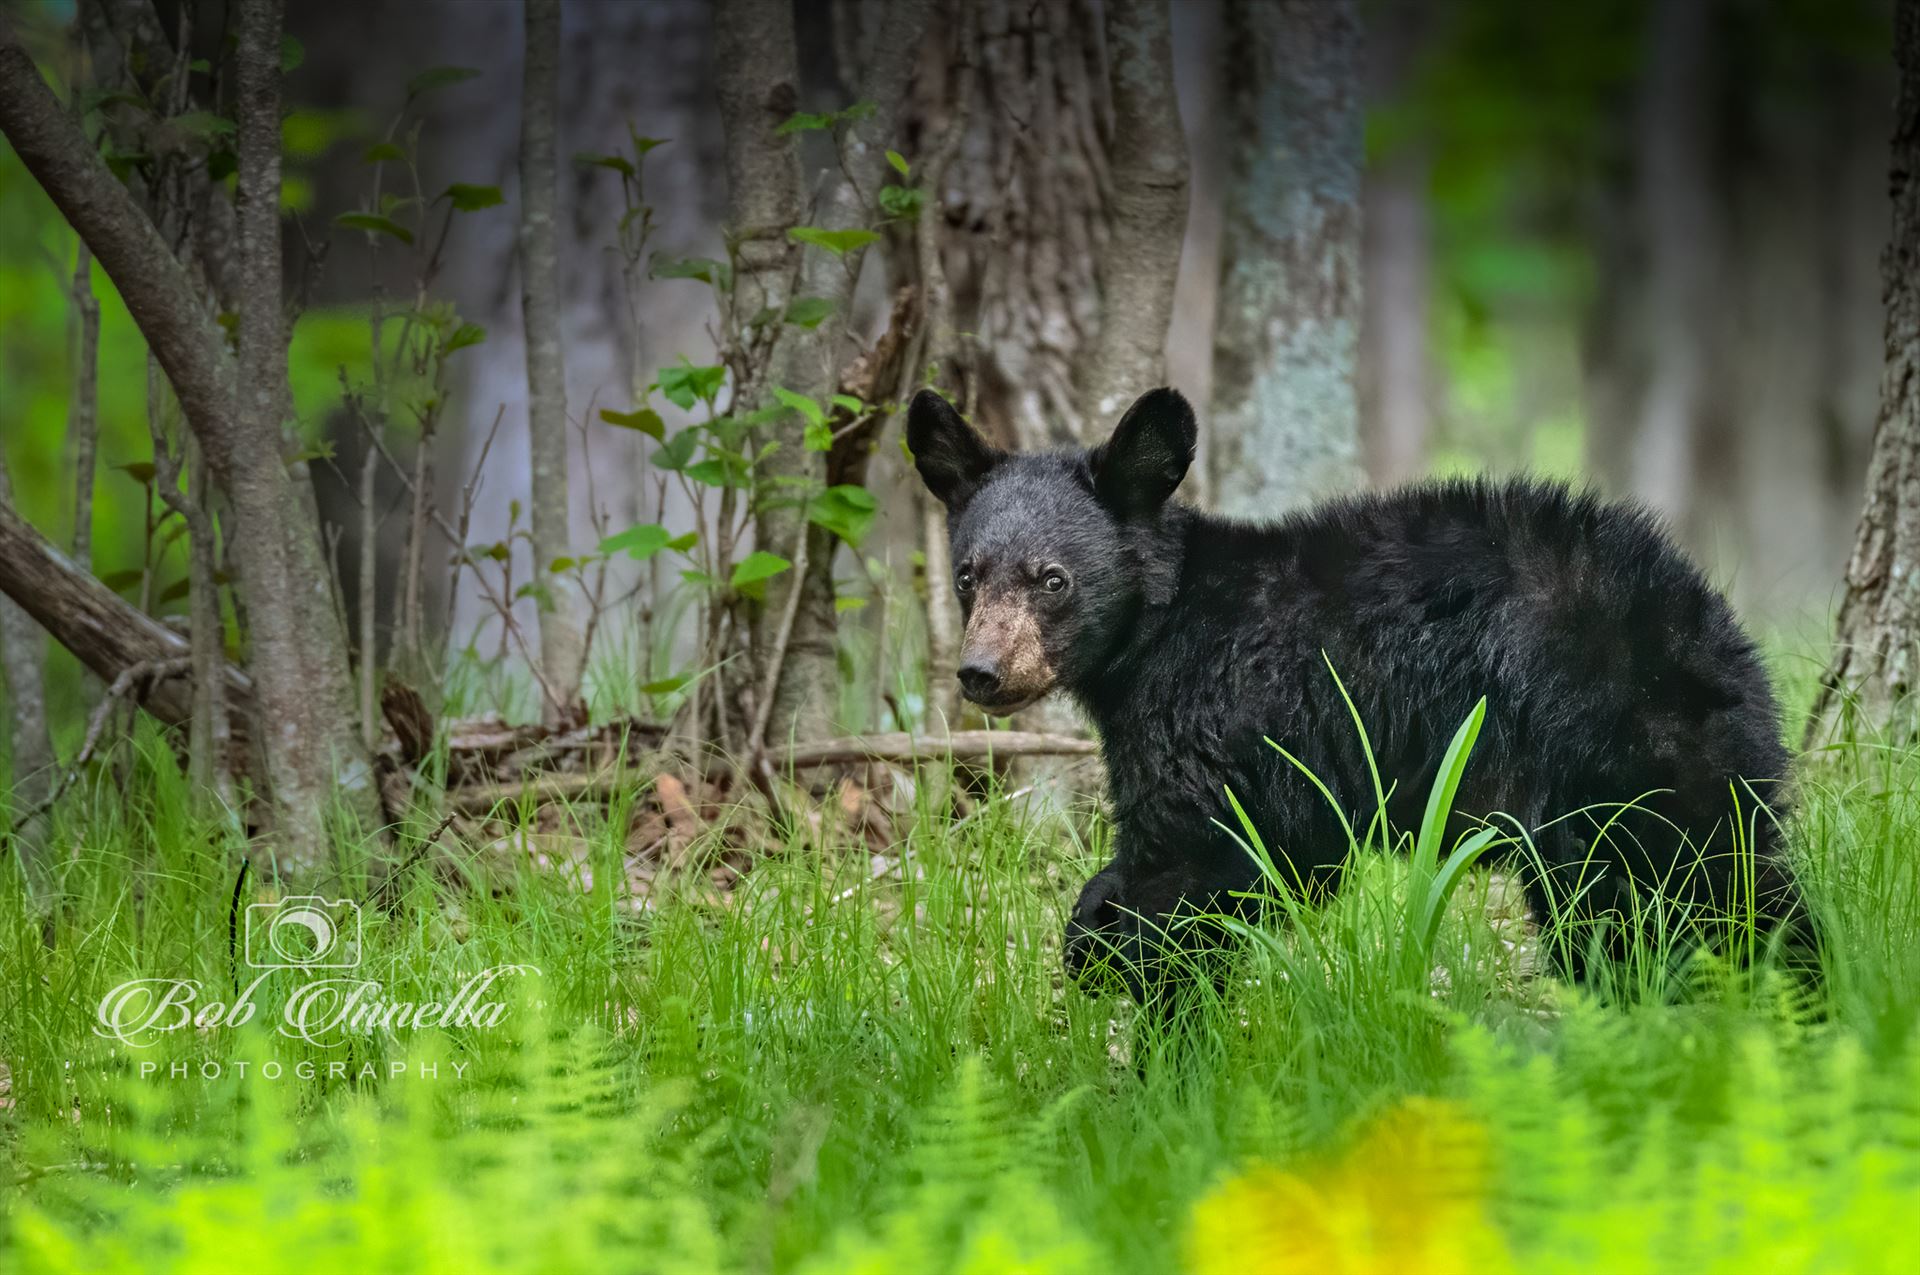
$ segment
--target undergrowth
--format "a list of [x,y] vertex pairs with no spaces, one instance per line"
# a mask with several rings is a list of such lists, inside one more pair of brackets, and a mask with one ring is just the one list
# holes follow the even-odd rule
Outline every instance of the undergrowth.
[[[1791,839],[1826,931],[1818,978],[1726,961],[1656,934],[1627,963],[1673,975],[1567,986],[1539,956],[1555,942],[1486,907],[1485,874],[1455,870],[1433,819],[1403,834],[1370,823],[1375,793],[1330,794],[1354,816],[1355,862],[1338,899],[1308,907],[1283,888],[1223,986],[1165,1028],[1061,985],[1059,937],[1074,891],[1105,856],[1104,834],[995,800],[956,820],[946,775],[923,774],[892,873],[832,826],[765,859],[728,897],[662,888],[643,909],[620,893],[624,805],[573,811],[593,847],[594,887],[522,864],[460,877],[414,870],[385,885],[356,867],[320,893],[362,903],[358,970],[394,1002],[441,1001],[490,966],[529,966],[492,984],[499,1019],[304,1040],[279,1030],[304,974],[268,971],[245,1023],[156,1033],[136,1047],[97,1032],[101,998],[131,978],[198,980],[197,1010],[255,978],[231,904],[244,847],[228,819],[194,799],[161,743],[146,735],[123,756],[124,780],[80,787],[56,811],[60,907],[47,916],[11,878],[0,888],[1,1262],[10,1271],[396,1270],[898,1271],[1881,1270],[1920,1269],[1920,1040],[1919,755],[1853,745],[1804,775]],[[364,861],[369,847],[343,839],[343,862]],[[250,878],[241,903],[272,901]]]

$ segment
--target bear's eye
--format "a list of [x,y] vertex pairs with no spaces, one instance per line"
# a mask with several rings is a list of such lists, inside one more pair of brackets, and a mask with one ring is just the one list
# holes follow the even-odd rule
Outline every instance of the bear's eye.
[[1051,569],[1045,575],[1042,582],[1043,588],[1050,593],[1059,593],[1064,591],[1068,586],[1069,581],[1065,573],[1057,569]]
[[969,568],[963,568],[956,574],[955,581],[956,592],[964,595],[971,592],[975,583],[973,571]]

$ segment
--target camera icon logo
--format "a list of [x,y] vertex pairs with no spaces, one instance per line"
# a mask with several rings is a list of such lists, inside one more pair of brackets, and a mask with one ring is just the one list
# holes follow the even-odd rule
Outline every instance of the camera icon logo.
[[317,896],[291,896],[272,903],[254,904],[247,907],[245,946],[247,963],[254,968],[344,969],[359,966],[362,956],[361,912],[357,903],[349,900],[327,900]]

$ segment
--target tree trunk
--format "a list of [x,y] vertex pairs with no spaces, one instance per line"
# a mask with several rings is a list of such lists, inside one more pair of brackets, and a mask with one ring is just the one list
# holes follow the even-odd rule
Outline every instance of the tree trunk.
[[533,578],[547,588],[539,603],[540,658],[546,686],[544,717],[553,725],[568,716],[579,694],[586,656],[575,591],[550,566],[569,552],[568,450],[564,368],[560,335],[560,293],[556,217],[557,213],[556,123],[560,45],[560,0],[525,0],[526,50],[520,154],[521,214],[519,244],[528,386],[529,420],[531,551]]
[[[1427,473],[1431,449],[1432,413],[1429,335],[1432,258],[1429,200],[1430,156],[1426,138],[1416,135],[1393,139],[1365,172],[1363,206],[1363,305],[1359,361],[1359,407],[1370,475],[1383,485],[1409,481]],[[1430,24],[1421,4],[1401,1],[1381,9],[1377,34],[1369,37],[1367,74],[1372,102],[1393,108],[1407,95]]]
[[1356,483],[1359,477],[1356,365],[1361,306],[1360,272],[1362,132],[1359,90],[1361,32],[1355,0],[1232,0],[1228,7],[1228,128],[1233,148],[1227,194],[1212,411],[1214,494],[1223,513],[1266,517]]
[[[192,650],[188,639],[134,607],[82,568],[5,504],[0,502],[0,591],[104,683],[110,685],[130,669],[191,661]],[[168,726],[187,726],[194,710],[193,698],[183,680],[176,678],[137,687],[139,704]],[[219,666],[224,676],[224,696],[236,731],[243,735],[255,710],[251,679],[222,660]]]
[[1105,17],[1109,91],[1112,105],[1106,199],[1108,236],[1097,270],[1100,310],[1097,332],[1083,361],[1077,397],[1087,437],[1112,422],[1142,393],[1164,382],[1167,338],[1187,216],[1188,158],[1175,91],[1168,0],[1108,0]]
[[1847,571],[1832,660],[1807,725],[1808,747],[1828,739],[1847,724],[1878,733],[1888,742],[1901,747],[1915,740],[1916,641],[1920,641],[1920,0],[1897,0],[1893,48],[1899,77],[1889,175],[1893,222],[1891,237],[1882,259],[1885,365],[1864,509]]
[[1712,180],[1714,100],[1710,75],[1713,0],[1676,0],[1652,6],[1636,140],[1639,157],[1637,216],[1647,255],[1646,313],[1639,318],[1647,337],[1648,374],[1631,461],[1631,490],[1697,547],[1704,536],[1692,516],[1699,485],[1698,458],[1708,435],[1709,387],[1714,383],[1714,250],[1718,241]]
[[[6,597],[0,595],[0,688],[5,690],[8,704],[11,775],[11,823],[43,803],[53,784],[56,759],[48,727],[45,694],[45,633],[30,615]],[[12,827],[29,885],[37,891],[44,885],[43,846],[46,830],[43,820],[32,825]],[[4,451],[0,449],[0,518],[12,519],[12,491]]]

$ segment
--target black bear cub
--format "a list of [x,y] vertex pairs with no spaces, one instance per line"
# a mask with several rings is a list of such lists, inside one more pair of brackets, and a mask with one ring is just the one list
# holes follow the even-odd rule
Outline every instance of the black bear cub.
[[1536,919],[1549,916],[1549,896],[1589,917],[1626,918],[1652,893],[1693,906],[1696,915],[1753,908],[1763,920],[1800,922],[1800,903],[1779,846],[1787,767],[1777,707],[1756,651],[1726,603],[1644,512],[1544,481],[1445,481],[1341,499],[1266,524],[1225,519],[1171,501],[1195,453],[1196,420],[1178,392],[1158,388],[1136,401],[1106,442],[1090,450],[1011,455],[987,443],[932,390],[912,402],[907,437],[921,478],[948,510],[953,584],[966,617],[959,677],[965,697],[994,714],[1011,713],[1059,687],[1083,704],[1104,742],[1117,854],[1083,891],[1066,932],[1065,961],[1076,978],[1092,963],[1120,972],[1137,998],[1153,997],[1167,948],[1201,943],[1198,926],[1167,924],[1183,910],[1234,909],[1233,893],[1256,888],[1256,864],[1214,820],[1235,824],[1222,794],[1230,786],[1288,876],[1331,889],[1349,845],[1338,816],[1308,779],[1262,737],[1290,750],[1363,822],[1374,801],[1362,748],[1329,662],[1367,724],[1395,828],[1414,828],[1451,735],[1484,695],[1488,711],[1455,808],[1461,818],[1507,814],[1527,827],[1550,880],[1519,859]]

